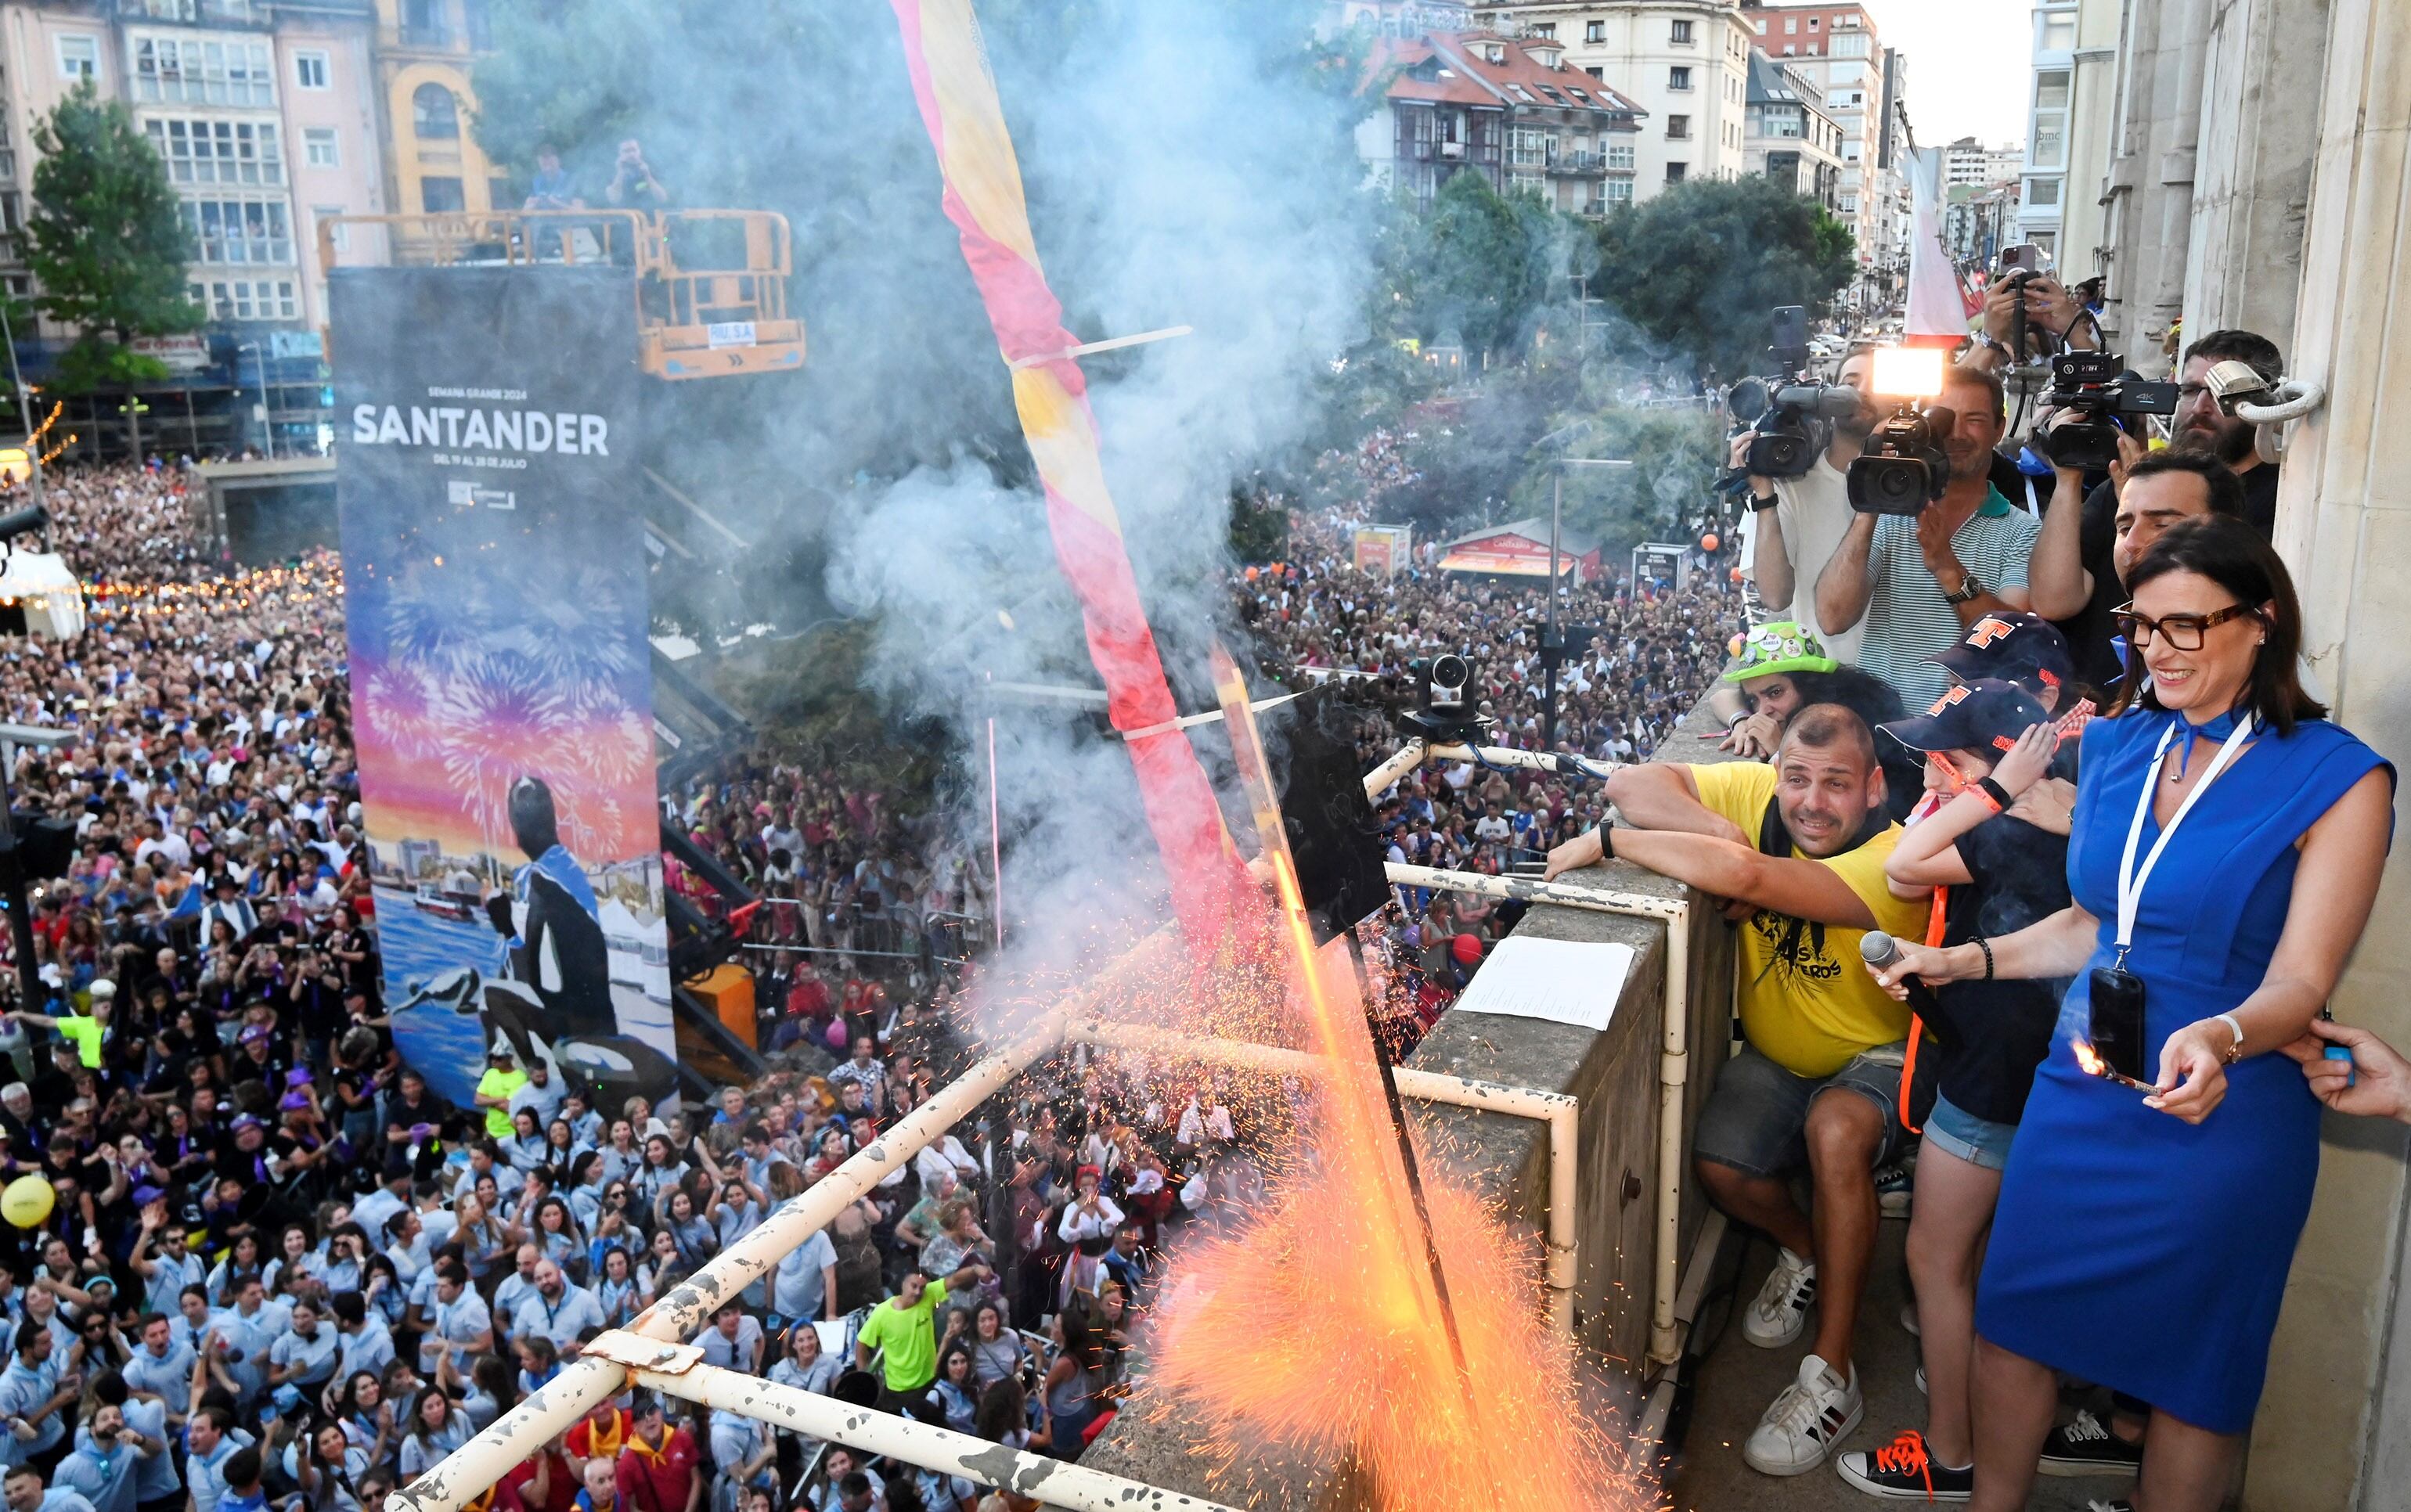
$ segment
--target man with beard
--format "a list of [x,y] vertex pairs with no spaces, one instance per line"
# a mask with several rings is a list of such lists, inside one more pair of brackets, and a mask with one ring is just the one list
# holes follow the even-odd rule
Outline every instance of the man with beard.
[[[1755,537],[1746,550],[1760,600],[1771,618],[1785,618],[1802,584],[1813,595],[1819,574],[1856,518],[1847,496],[1847,472],[1881,415],[1872,391],[1872,347],[1858,344],[1844,357],[1835,383],[1860,391],[1858,412],[1832,422],[1829,443],[1806,473],[1795,478],[1747,478],[1749,511],[1744,531]],[[1855,627],[1828,639],[1828,654],[1846,663],[1856,663],[1859,633]],[[1733,442],[1732,464],[1740,466],[1755,431]]]
[[[1549,877],[1615,854],[1725,900],[1741,928],[1737,1002],[1746,1045],[1724,1064],[1701,1112],[1693,1142],[1698,1171],[1710,1198],[1737,1219],[1769,1233],[1780,1246],[1775,1265],[1743,1317],[1745,1337],[1759,1348],[1785,1348],[1805,1331],[1812,1302],[1819,1311],[1813,1346],[1745,1445],[1746,1461],[1764,1474],[1791,1476],[1815,1468],[1863,1417],[1863,1398],[1853,1362],[1853,1331],[1879,1222],[1873,1173],[1902,1137],[1898,1097],[1908,1022],[1907,1007],[1869,990],[1859,950],[1867,930],[1918,938],[1929,908],[1925,896],[1895,897],[1883,872],[1902,832],[1885,813],[1885,782],[1868,726],[1839,704],[1805,707],[1787,725],[1774,763],[1628,765],[1609,778],[1606,795],[1632,828],[1593,830],[1549,853]],[[1813,1186],[1814,1222],[1794,1201],[1789,1178],[1805,1165]]]
[[1859,665],[1894,687],[1908,708],[1927,707],[1951,685],[1948,674],[1936,661],[1984,616],[2028,609],[2027,563],[2039,523],[2012,506],[1989,482],[1995,450],[2006,424],[2005,394],[1997,378],[1964,365],[1947,370],[1939,405],[1951,411],[1955,424],[1943,441],[1951,472],[1944,492],[1915,516],[1856,514],[1817,582],[1816,602],[1820,630],[1829,637],[1860,626]]

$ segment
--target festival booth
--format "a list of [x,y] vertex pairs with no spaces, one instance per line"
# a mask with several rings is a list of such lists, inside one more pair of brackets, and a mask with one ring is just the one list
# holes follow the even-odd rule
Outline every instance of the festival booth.
[[0,568],[0,629],[19,612],[22,615],[22,633],[63,641],[80,633],[86,625],[82,587],[58,554],[17,549],[8,553]]
[[[1442,571],[1491,575],[1548,576],[1550,555],[1549,520],[1537,516],[1476,531],[1443,543],[1439,567]],[[1598,578],[1602,565],[1597,543],[1561,530],[1558,542],[1559,572],[1571,574],[1575,587]]]

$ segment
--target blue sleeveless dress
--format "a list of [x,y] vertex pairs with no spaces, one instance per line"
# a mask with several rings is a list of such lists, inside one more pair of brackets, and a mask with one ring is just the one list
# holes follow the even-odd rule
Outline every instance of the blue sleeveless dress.
[[[2320,1107],[2293,1059],[2272,1052],[2230,1066],[2225,1101],[2199,1127],[2145,1107],[2141,1093],[2080,1071],[2070,1043],[2089,1031],[2089,972],[2114,958],[2118,865],[2141,786],[2155,779],[2153,752],[2173,715],[2140,710],[2087,727],[2067,866],[2072,896],[2101,923],[2092,961],[2076,975],[2010,1151],[1979,1290],[1978,1330],[1997,1346],[2137,1397],[2185,1422],[2223,1434],[2245,1432],[2257,1407],[2287,1272],[2309,1209],[2318,1164]],[[2127,967],[2146,982],[2146,1072],[2155,1072],[2163,1040],[2178,1027],[2234,1008],[2259,986],[2286,921],[2299,853],[2293,843],[2360,778],[2387,763],[2353,735],[2321,720],[2282,736],[2262,733],[2201,795],[2151,875],[2141,900]],[[2149,816],[2138,850],[2138,866],[2161,831]]]

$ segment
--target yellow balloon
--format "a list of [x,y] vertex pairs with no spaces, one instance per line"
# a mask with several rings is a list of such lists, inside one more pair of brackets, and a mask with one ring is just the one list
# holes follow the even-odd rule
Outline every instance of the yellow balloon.
[[41,1175],[24,1175],[0,1189],[0,1215],[16,1228],[31,1229],[37,1227],[51,1214],[55,1201],[55,1193],[48,1180]]

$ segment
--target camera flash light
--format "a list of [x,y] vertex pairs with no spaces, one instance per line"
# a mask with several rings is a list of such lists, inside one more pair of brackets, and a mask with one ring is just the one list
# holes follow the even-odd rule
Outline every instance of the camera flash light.
[[1941,394],[1946,354],[1937,347],[1879,347],[1873,352],[1873,390],[1876,395],[1897,398],[1930,398]]

